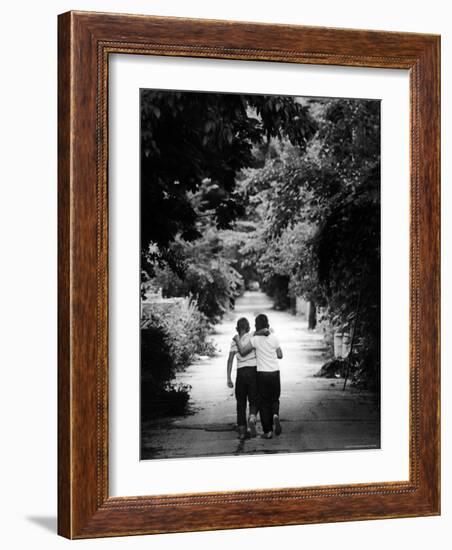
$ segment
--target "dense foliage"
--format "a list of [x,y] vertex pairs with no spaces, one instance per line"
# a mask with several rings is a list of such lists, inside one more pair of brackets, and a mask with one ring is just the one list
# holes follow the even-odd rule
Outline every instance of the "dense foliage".
[[177,238],[171,247],[172,256],[178,258],[179,270],[172,269],[166,262],[154,266],[153,282],[156,287],[161,288],[164,297],[181,296],[190,296],[196,299],[198,308],[210,322],[215,323],[220,321],[224,313],[233,303],[236,297],[240,295],[243,289],[243,280],[228,258],[224,256],[224,247],[217,230],[212,227],[205,231],[204,236],[193,242],[188,242]]
[[277,154],[267,155],[263,167],[245,170],[242,185],[253,198],[249,202],[249,209],[259,213],[258,229],[243,250],[257,266],[263,285],[283,303],[281,295],[302,296],[308,300],[313,300],[320,308],[329,330],[356,331],[354,358],[353,364],[360,380],[375,388],[379,387],[380,305],[380,122],[379,103],[371,101],[331,100],[316,106],[319,130],[304,153],[286,141],[274,145]]
[[171,383],[177,371],[186,367],[199,355],[212,355],[215,350],[208,338],[209,330],[209,324],[206,317],[198,308],[196,300],[185,298],[170,304],[156,304],[143,313],[141,325],[141,357],[142,411],[143,417],[158,413],[163,415],[166,411],[172,414],[182,413],[188,401],[189,395],[189,386]]
[[[143,91],[141,97],[142,118],[141,173],[142,273],[165,297],[186,296],[195,301],[200,312],[209,323],[218,322],[247,285],[255,281],[272,297],[277,308],[287,308],[294,297],[302,297],[314,304],[326,333],[344,330],[355,334],[350,363],[355,381],[375,389],[379,389],[380,309],[380,106],[378,101],[321,99],[310,100],[272,96]],[[164,325],[154,320],[152,326],[160,328]],[[165,340],[170,350],[172,345],[166,335]]]
[[[153,259],[163,259],[172,267],[178,269],[177,262],[168,247],[178,235],[189,242],[201,236],[198,225],[199,215],[209,210],[217,228],[225,228],[244,211],[234,191],[236,176],[241,169],[254,164],[253,144],[261,143],[266,139],[285,136],[292,142],[304,147],[315,132],[316,126],[306,107],[289,97],[141,90],[141,234],[143,255],[149,257],[149,244],[157,245]],[[205,194],[203,203],[197,209],[191,199],[191,194],[196,193],[206,179],[212,183],[211,192]],[[152,267],[145,261],[142,268],[149,271]]]
[[144,313],[141,325],[142,330],[152,327],[157,327],[161,330],[167,345],[173,371],[179,370],[189,365],[197,355],[207,355],[212,353],[214,349],[207,339],[209,332],[209,324],[207,318],[199,309],[195,299],[185,298],[171,304],[156,304]]
[[170,382],[174,377],[174,365],[164,329],[158,326],[149,326],[141,331],[141,374],[140,378],[141,390],[141,419],[146,420],[158,416],[181,414],[185,411],[189,398],[189,386],[177,384]]

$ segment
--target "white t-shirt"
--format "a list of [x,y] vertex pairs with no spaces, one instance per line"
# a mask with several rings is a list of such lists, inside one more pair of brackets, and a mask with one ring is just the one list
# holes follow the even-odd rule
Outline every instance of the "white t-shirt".
[[277,358],[276,351],[280,346],[280,344],[276,336],[272,333],[268,336],[253,336],[249,339],[255,349],[257,361],[257,372],[273,372],[279,370],[279,363]]
[[[230,352],[236,352],[237,364],[237,369],[244,367],[256,367],[257,363],[256,357],[256,353],[254,349],[246,355],[242,356],[238,353],[238,349],[236,344],[234,340],[232,340],[230,348]],[[245,333],[240,339],[241,346],[245,346],[250,342],[251,338],[249,333]]]

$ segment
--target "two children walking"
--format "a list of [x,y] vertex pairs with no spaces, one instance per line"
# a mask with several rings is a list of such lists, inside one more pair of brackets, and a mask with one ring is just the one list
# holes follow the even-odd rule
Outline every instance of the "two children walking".
[[[259,410],[263,432],[262,437],[268,439],[281,434],[281,426],[279,417],[280,375],[278,359],[282,359],[282,351],[278,339],[269,329],[269,323],[266,315],[260,313],[255,320],[256,331],[251,335],[249,322],[245,317],[238,320],[236,329],[238,333],[232,340],[227,366],[227,383],[229,387],[233,387],[231,375],[234,357],[237,356],[237,370],[235,392],[237,403],[237,422],[240,439],[256,436],[256,417]],[[246,417],[247,401],[249,405],[249,413],[248,424]]]

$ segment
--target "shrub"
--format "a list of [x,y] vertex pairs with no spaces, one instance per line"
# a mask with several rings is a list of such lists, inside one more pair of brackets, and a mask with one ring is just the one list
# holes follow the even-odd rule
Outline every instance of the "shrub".
[[170,414],[183,414],[189,398],[189,386],[175,385],[168,381],[173,379],[175,372],[175,366],[171,356],[170,348],[166,342],[166,336],[164,331],[161,327],[149,326],[141,329],[141,416],[143,420],[158,416],[166,416]]
[[166,300],[145,304],[141,326],[141,413],[143,420],[151,417],[184,414],[189,398],[189,385],[174,382],[176,372],[189,365],[197,355],[207,354],[212,355],[215,351],[213,344],[208,340],[209,324],[205,316],[199,311],[196,301],[188,298],[177,298],[170,301]]
[[344,377],[346,373],[347,369],[347,360],[342,358],[333,358],[326,362],[316,374],[314,374],[314,377],[335,378],[340,377]]
[[153,303],[145,310],[145,317],[142,322],[142,328],[154,327],[158,328],[164,333],[164,340],[175,369],[179,370],[189,365],[197,355],[212,355],[214,351],[212,344],[208,340],[209,330],[209,324],[205,315],[199,311],[196,301],[188,298],[178,298],[173,300]]
[[168,383],[162,387],[155,388],[147,382],[142,380],[141,385],[141,416],[143,420],[147,420],[153,418],[178,415],[183,415],[186,411],[188,403],[190,397],[189,393],[191,386],[184,384],[178,384]]
[[[154,254],[149,254],[144,264],[144,270],[148,271],[148,280],[142,280],[143,284],[151,285],[157,292],[160,288],[164,298],[177,297],[190,297],[196,300],[197,309],[206,316],[210,323],[216,323],[220,322],[225,312],[233,306],[235,299],[243,293],[244,285],[242,276],[233,265],[236,261],[234,256],[229,258],[229,248],[225,249],[225,245],[219,232],[212,227],[205,229],[203,237],[194,242],[187,242],[180,238],[175,241],[170,249],[165,252],[165,257],[157,261]],[[163,251],[158,251],[161,256]]]
[[189,296],[196,300],[197,308],[211,323],[218,323],[237,297],[243,292],[243,280],[239,273],[225,260],[214,260],[198,264],[192,263],[186,269],[182,279],[167,266],[163,268],[155,268],[154,286],[161,289],[165,297]]
[[171,355],[171,351],[166,339],[166,335],[162,327],[149,325],[141,329],[141,380],[146,382],[150,386],[156,389],[163,387],[165,383],[173,378],[175,373],[175,365]]

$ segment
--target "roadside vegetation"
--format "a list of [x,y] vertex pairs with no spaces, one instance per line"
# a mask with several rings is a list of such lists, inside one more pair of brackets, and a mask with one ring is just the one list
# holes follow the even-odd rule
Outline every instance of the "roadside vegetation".
[[142,412],[151,414],[154,408],[148,404],[170,400],[178,411],[185,407],[190,389],[174,386],[174,373],[190,364],[196,356],[214,354],[209,334],[245,289],[257,284],[272,298],[277,309],[289,309],[299,297],[311,304],[310,328],[320,328],[331,345],[336,331],[354,334],[348,365],[353,383],[378,392],[380,365],[380,116],[379,102],[360,100],[330,100],[143,90],[141,100],[142,139],[141,144],[142,293],[144,304],[142,319]]

